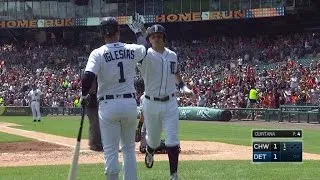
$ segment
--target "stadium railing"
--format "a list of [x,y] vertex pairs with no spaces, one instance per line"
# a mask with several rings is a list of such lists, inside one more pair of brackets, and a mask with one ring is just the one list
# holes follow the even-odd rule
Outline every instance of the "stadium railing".
[[[280,106],[279,117],[279,122],[283,122],[284,119],[287,119],[289,123],[290,122],[296,122],[300,123],[302,119],[303,120],[306,120],[308,124],[309,123],[313,120],[314,120],[319,123],[320,123],[320,106],[308,106],[290,105],[282,105]],[[295,120],[295,121],[292,120],[296,119]]]
[[233,117],[232,119],[247,121],[263,120],[268,122],[273,121],[284,122],[285,120],[289,122],[295,123],[300,123],[304,122],[309,123],[320,123],[320,106],[311,106],[307,105],[303,106],[299,105],[281,105],[279,109],[256,108],[228,108],[232,113]]

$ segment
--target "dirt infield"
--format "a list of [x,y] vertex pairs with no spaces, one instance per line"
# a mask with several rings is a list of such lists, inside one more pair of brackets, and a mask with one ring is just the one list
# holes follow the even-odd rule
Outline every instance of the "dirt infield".
[[[26,137],[34,139],[34,141],[14,143],[0,143],[0,166],[20,166],[43,165],[47,165],[70,164],[72,158],[73,148],[75,144],[75,139],[52,135],[43,133],[24,130],[13,128],[17,124],[5,123],[0,123],[0,131],[7,133]],[[181,141],[181,148],[182,150],[180,160],[250,160],[252,151],[251,147],[216,142],[196,141]],[[79,161],[79,163],[103,163],[103,154],[100,152],[89,151],[87,146],[88,142],[86,139],[81,142],[81,151]],[[304,159],[320,160],[320,155],[307,153],[304,153]],[[167,154],[158,154],[154,156],[156,161],[167,160]],[[145,156],[138,151],[138,143],[136,147],[137,161],[143,161]],[[122,155],[120,152],[120,162],[122,159]]]
[[64,151],[72,149],[64,146],[58,145],[51,143],[44,142],[40,141],[32,141],[30,142],[23,142],[5,143],[1,143],[0,146],[0,153],[9,153],[7,152],[14,153],[24,152],[31,151],[29,152],[38,151],[46,152],[59,151]]

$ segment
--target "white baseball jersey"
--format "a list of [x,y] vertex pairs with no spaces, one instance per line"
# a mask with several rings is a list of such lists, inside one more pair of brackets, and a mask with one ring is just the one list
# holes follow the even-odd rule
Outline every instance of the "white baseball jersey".
[[171,95],[177,91],[176,84],[176,80],[175,76],[178,70],[178,64],[177,57],[176,53],[167,48],[165,50],[162,54],[155,51],[150,47],[147,52],[147,55],[142,62],[139,67],[140,71],[141,71],[141,75],[144,80],[145,88],[145,94],[149,96],[157,97],[161,97]]
[[143,59],[146,55],[146,49],[143,45],[129,44],[119,43],[106,44],[95,50],[91,53],[86,66],[85,71],[89,71],[94,73],[97,77],[98,85],[97,97],[99,98],[107,95],[111,95],[133,93],[135,92],[134,83],[135,71],[135,67],[137,63]]
[[41,94],[42,96],[42,92],[38,89],[34,90],[31,90],[28,95],[30,98],[31,96],[31,101],[35,101],[33,100],[39,101],[40,99]]

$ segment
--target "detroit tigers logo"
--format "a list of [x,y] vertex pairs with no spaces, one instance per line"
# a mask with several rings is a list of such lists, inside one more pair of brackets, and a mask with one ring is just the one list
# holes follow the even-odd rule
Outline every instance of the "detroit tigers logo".
[[177,70],[176,69],[176,62],[170,62],[170,69],[172,74],[176,74]]

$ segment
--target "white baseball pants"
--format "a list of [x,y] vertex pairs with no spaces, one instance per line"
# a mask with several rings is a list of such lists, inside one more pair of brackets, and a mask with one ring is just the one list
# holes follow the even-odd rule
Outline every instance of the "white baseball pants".
[[146,145],[146,126],[144,122],[143,125],[141,129],[141,137],[140,146],[146,147],[147,143]]
[[40,108],[40,103],[37,101],[32,101],[30,107],[31,105],[32,116],[33,114],[33,120],[39,120],[41,119]]
[[178,106],[176,98],[172,98],[165,102],[150,100],[145,97],[143,101],[144,115],[147,134],[146,132],[146,142],[152,149],[156,149],[160,145],[161,137],[162,130],[164,129],[166,137],[165,138],[165,145],[168,147],[173,147],[179,145],[178,131],[179,117],[179,113]]
[[122,99],[113,99],[99,102],[99,120],[100,124],[101,136],[104,152],[105,164],[105,172],[108,177],[116,177],[119,172],[119,164],[118,160],[119,150],[119,144],[121,139],[121,149],[123,153],[123,180],[137,180],[137,165],[135,153],[135,134],[137,119],[137,106],[135,98],[124,98]]

